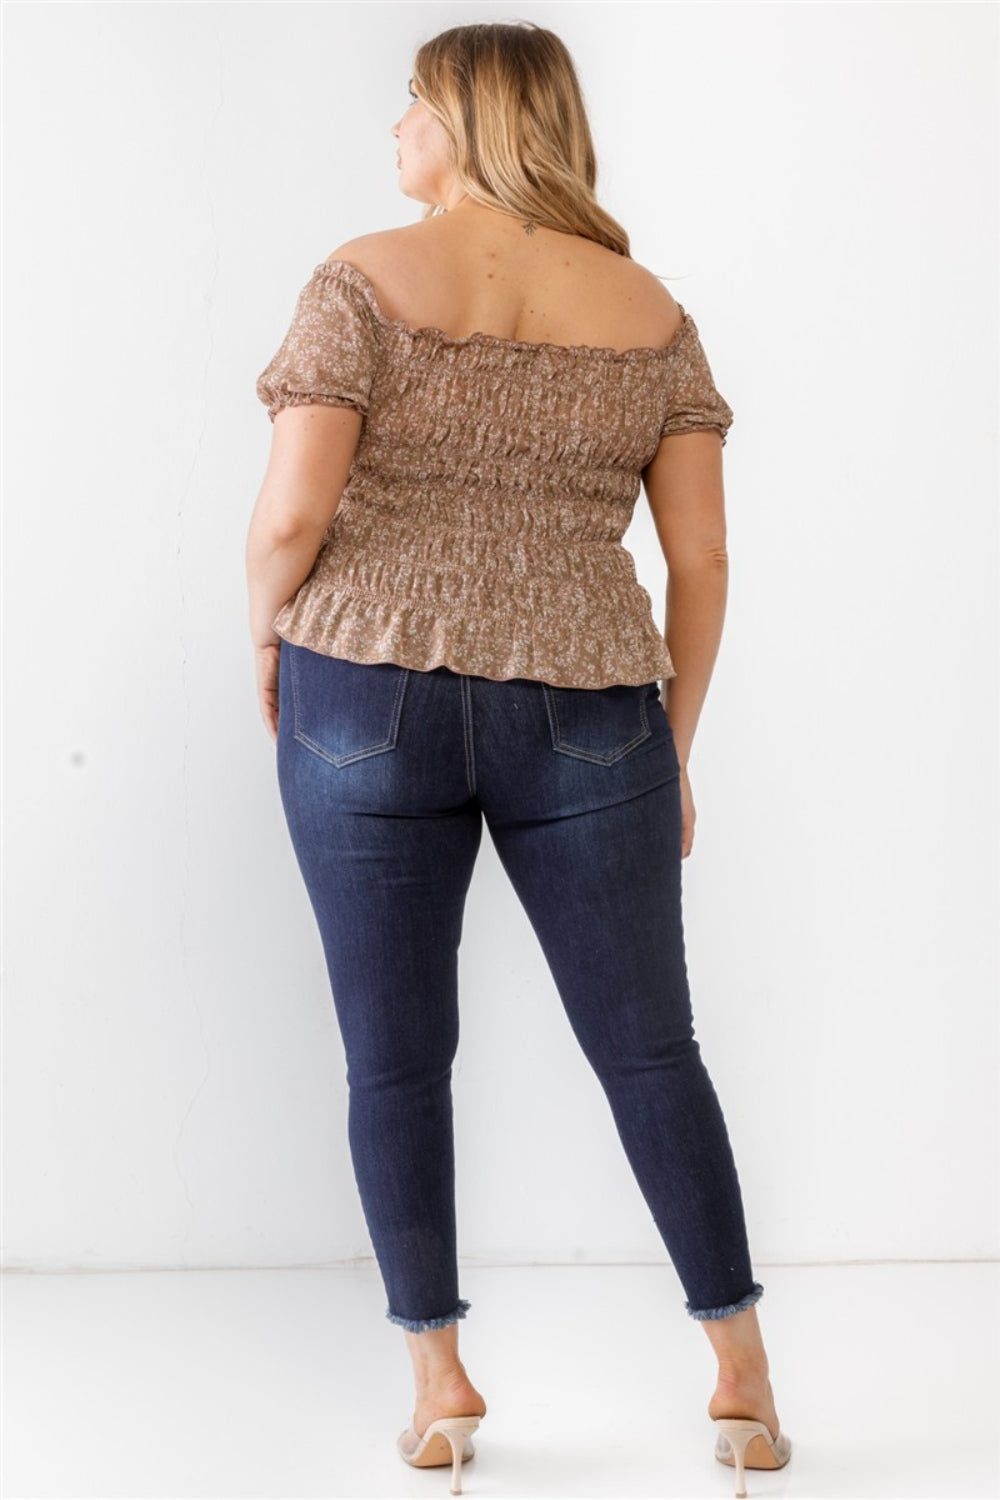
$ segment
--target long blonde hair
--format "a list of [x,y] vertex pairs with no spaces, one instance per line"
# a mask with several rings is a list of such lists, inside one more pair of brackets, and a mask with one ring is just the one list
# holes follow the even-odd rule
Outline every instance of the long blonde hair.
[[[583,236],[631,259],[627,231],[598,204],[594,192],[597,174],[595,151],[578,77],[566,45],[553,32],[526,20],[512,23],[478,23],[447,29],[421,45],[415,54],[412,81],[443,126],[452,145],[457,177],[468,195],[480,203],[560,231]],[[444,210],[431,203],[422,214],[425,219]]]

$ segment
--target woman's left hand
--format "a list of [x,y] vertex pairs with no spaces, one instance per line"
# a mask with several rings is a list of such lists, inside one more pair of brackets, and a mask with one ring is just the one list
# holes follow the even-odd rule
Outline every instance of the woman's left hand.
[[254,647],[257,688],[262,716],[266,727],[273,740],[277,741],[279,710],[279,686],[280,639],[277,643]]

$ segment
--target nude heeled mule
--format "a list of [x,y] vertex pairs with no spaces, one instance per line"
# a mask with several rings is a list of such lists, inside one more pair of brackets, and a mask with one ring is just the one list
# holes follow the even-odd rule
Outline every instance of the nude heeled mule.
[[717,1433],[715,1455],[718,1460],[730,1466],[736,1465],[736,1500],[744,1500],[746,1493],[744,1468],[775,1469],[783,1467],[790,1459],[792,1448],[790,1440],[779,1430],[777,1438],[772,1440],[766,1424],[757,1420],[738,1418],[717,1418],[714,1422]]
[[411,1424],[397,1439],[397,1449],[406,1462],[414,1466],[439,1466],[451,1462],[452,1469],[450,1493],[455,1496],[462,1493],[462,1464],[474,1456],[475,1449],[470,1436],[479,1426],[481,1418],[477,1415],[439,1418],[428,1426],[422,1437],[418,1436]]

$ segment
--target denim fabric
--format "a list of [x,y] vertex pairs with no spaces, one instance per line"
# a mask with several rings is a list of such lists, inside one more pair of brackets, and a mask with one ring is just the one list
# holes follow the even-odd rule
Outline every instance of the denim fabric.
[[459,1039],[458,958],[464,908],[485,820],[498,855],[534,930],[576,1037],[605,1091],[623,1148],[697,1320],[725,1317],[757,1302],[764,1288],[753,1278],[738,1177],[720,1104],[694,1036],[682,923],[679,763],[658,683],[570,689],[527,678],[496,680],[439,667],[427,671],[327,656],[281,641],[277,767],[282,803],[297,860],[318,924],[347,1062],[349,1144],[360,1199],[386,1291],[388,1320],[416,1331],[453,1322],[470,1308],[458,1286],[451,1070]]

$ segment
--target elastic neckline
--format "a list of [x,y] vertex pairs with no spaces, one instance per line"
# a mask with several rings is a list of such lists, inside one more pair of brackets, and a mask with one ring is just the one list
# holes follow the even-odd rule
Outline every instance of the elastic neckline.
[[621,351],[608,346],[576,345],[518,340],[478,331],[464,337],[455,337],[434,326],[414,328],[402,319],[391,317],[381,308],[373,285],[367,276],[351,263],[340,259],[329,259],[315,267],[314,276],[322,274],[347,275],[346,279],[354,281],[365,296],[376,318],[386,326],[414,338],[426,337],[442,345],[457,347],[472,345],[486,345],[513,350],[550,351],[563,354],[597,355],[612,361],[623,361],[633,358],[662,358],[673,354],[687,333],[694,328],[694,320],[681,303],[682,321],[671,342],[664,346],[634,346]]

